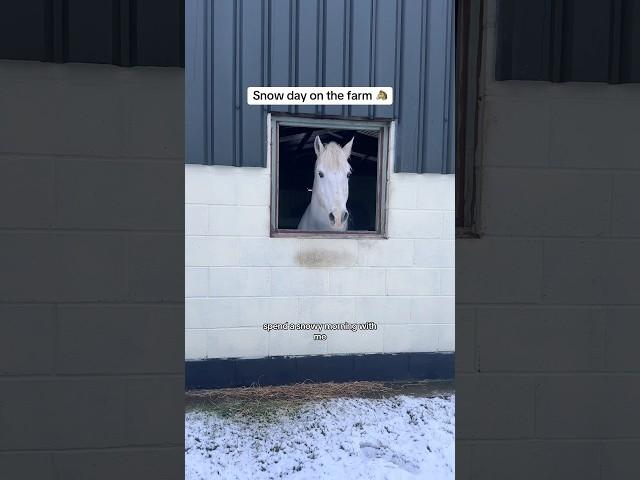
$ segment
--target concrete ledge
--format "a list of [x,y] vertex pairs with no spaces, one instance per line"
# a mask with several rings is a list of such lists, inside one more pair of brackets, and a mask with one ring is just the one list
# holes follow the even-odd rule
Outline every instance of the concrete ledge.
[[268,357],[256,359],[214,359],[187,361],[185,365],[185,386],[186,390],[261,385],[285,385],[304,381],[323,382],[371,381],[416,380],[434,379],[441,380],[454,379],[454,353],[400,353],[398,354],[385,354],[285,357]]

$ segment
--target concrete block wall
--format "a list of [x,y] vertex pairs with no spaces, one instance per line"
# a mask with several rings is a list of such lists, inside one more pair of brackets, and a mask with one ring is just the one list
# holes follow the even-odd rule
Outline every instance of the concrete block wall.
[[183,196],[184,92],[183,70],[162,68],[121,68],[116,66],[0,61],[0,338],[0,479],[120,478],[180,478],[183,474],[183,428],[184,354],[181,339],[183,328],[183,208],[180,200]]
[[637,354],[640,311],[639,283],[640,217],[637,206],[640,198],[640,137],[637,124],[640,117],[640,85],[494,81],[495,0],[485,2],[484,42],[479,190],[481,238],[457,240],[457,354],[456,358],[457,418],[457,479],[549,479],[574,478],[608,480],[638,478],[639,424],[636,408],[640,393],[640,365]]
[[[454,177],[450,175],[391,174],[389,189],[389,239],[332,239],[270,238],[270,170],[266,168],[185,165],[185,318],[185,350],[187,359],[240,357],[245,358],[288,355],[418,352],[451,352],[455,350],[454,291]],[[314,340],[311,332],[265,332],[262,327],[263,323],[369,322],[377,322],[378,330],[362,332],[340,331],[328,332],[326,341]]]

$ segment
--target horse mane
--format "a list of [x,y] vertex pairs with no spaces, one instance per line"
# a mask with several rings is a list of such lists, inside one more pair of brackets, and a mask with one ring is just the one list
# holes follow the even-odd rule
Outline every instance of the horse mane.
[[346,159],[342,152],[342,147],[334,141],[324,145],[324,150],[317,160],[317,166],[324,166],[334,171],[340,171],[347,174],[351,172],[351,166],[348,161],[348,156]]

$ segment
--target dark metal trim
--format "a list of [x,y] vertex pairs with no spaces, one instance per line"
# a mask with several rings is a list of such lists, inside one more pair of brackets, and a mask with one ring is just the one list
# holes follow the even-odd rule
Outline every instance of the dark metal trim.
[[[577,0],[497,0],[497,36],[495,74],[498,81],[513,80],[564,82],[640,83],[637,57],[628,53],[639,48],[637,0],[606,0],[596,3]],[[605,51],[597,61],[585,60],[593,57],[588,36],[596,36]],[[574,62],[581,63],[577,67]]]
[[[39,30],[43,32],[43,42],[39,48],[34,48],[29,53],[25,53],[17,42],[5,42],[0,57],[15,60],[38,60],[46,62],[64,63],[81,61],[85,63],[108,63],[121,66],[150,65],[159,66],[184,66],[184,0],[167,0],[155,3],[149,13],[144,13],[144,18],[138,18],[139,5],[137,0],[109,0],[108,4],[101,3],[101,7],[109,8],[112,13],[110,17],[86,14],[87,9],[74,10],[80,3],[67,0],[42,0],[40,6],[35,7],[42,17],[34,15],[34,18],[44,18],[44,23],[36,26],[29,24],[33,20],[20,17],[15,26],[16,31],[30,31]],[[137,48],[140,32],[140,22],[153,23],[155,14],[176,20],[169,32],[146,28],[143,34],[145,43],[152,46],[140,54],[147,58],[140,58]],[[78,41],[78,36],[73,37],[74,27],[84,24],[88,29],[97,24],[103,29],[110,31],[111,41],[108,45],[102,44],[94,49],[93,42],[97,39],[85,34]],[[166,39],[168,34],[177,45],[177,49],[169,55],[160,55],[161,41],[155,46],[155,39]],[[75,42],[89,45],[80,59],[73,57],[73,50],[69,44],[70,38],[75,38]],[[0,14],[11,20],[13,13],[12,8],[7,1]],[[167,60],[155,60],[156,56]]]
[[458,0],[456,4],[456,41],[458,58],[456,64],[456,154],[456,238],[477,238],[476,202],[477,192],[477,144],[479,136],[479,116],[480,108],[479,81],[481,73],[483,34],[482,26],[484,2],[475,0]]
[[269,357],[254,359],[211,359],[185,362],[185,390],[233,387],[243,387],[255,385],[284,385],[308,381],[315,382],[326,382],[424,380],[451,380],[454,376],[455,353],[422,353],[413,353],[350,355],[287,357]]

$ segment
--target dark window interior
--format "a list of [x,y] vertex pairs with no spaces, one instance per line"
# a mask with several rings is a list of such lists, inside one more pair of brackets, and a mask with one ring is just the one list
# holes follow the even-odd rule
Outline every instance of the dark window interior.
[[377,174],[378,170],[378,145],[380,137],[380,130],[360,130],[300,127],[280,125],[279,130],[279,155],[278,166],[279,170],[278,211],[278,229],[296,229],[299,222],[311,198],[311,189],[313,185],[316,156],[314,149],[314,138],[319,135],[323,143],[335,142],[344,146],[353,136],[354,142],[349,162],[352,168],[352,172],[349,182],[349,197],[347,205],[350,214],[349,231],[376,231]]

